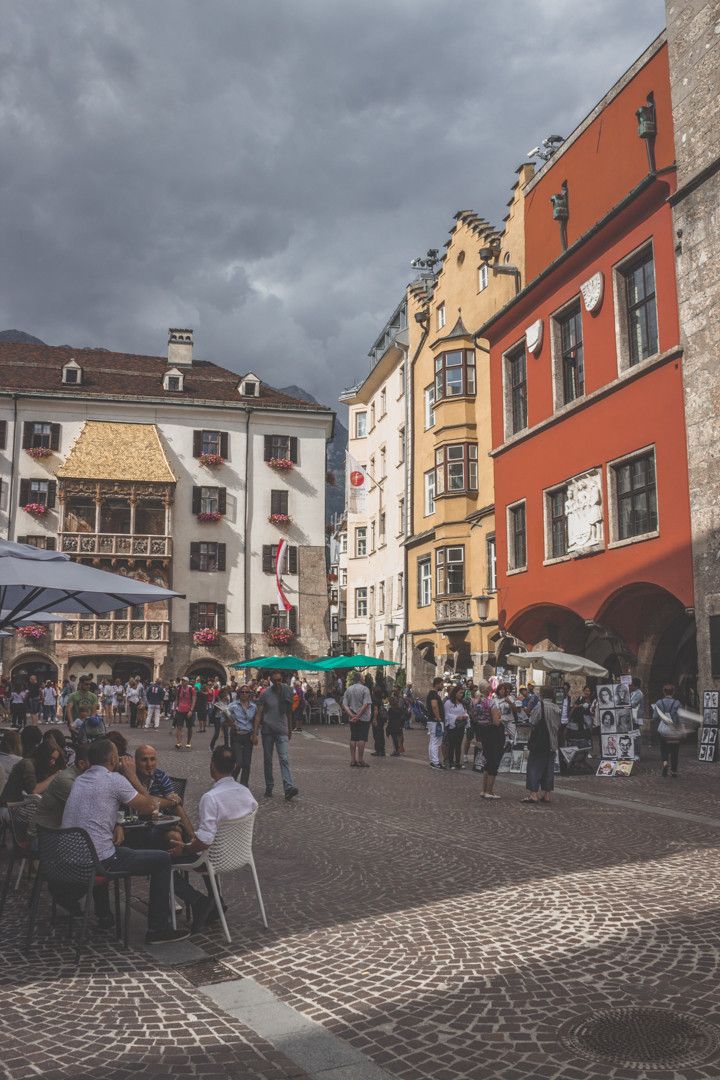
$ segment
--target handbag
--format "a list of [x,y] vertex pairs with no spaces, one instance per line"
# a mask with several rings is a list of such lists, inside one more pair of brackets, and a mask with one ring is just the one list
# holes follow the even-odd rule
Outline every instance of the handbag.
[[667,713],[656,704],[655,709],[656,713],[660,719],[657,731],[660,738],[670,742],[679,742],[688,733],[688,729],[673,721],[671,715]]

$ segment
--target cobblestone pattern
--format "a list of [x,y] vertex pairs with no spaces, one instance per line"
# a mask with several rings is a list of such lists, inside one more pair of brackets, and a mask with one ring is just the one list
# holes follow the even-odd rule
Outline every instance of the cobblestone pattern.
[[[252,975],[286,1002],[361,1050],[392,1074],[410,1080],[463,1078],[660,1080],[717,1078],[720,1059],[681,1070],[636,1070],[603,1065],[567,1049],[559,1037],[565,1026],[598,1010],[633,1004],[666,1005],[720,1026],[717,902],[720,874],[718,829],[621,807],[559,797],[554,808],[520,806],[521,790],[498,781],[499,803],[481,802],[477,777],[465,773],[439,774],[410,760],[374,760],[371,770],[349,770],[345,748],[298,736],[291,742],[291,758],[301,797],[290,803],[261,800],[255,853],[271,929],[263,930],[247,877],[226,880],[233,945],[215,931],[196,939],[208,960],[163,974],[144,958],[96,948],[76,971],[65,948],[43,944],[28,969],[12,951],[3,970],[10,977],[6,1001],[17,1038],[6,1077],[16,1080],[39,1054],[67,1054],[53,1075],[62,1076],[73,1055],[88,1062],[84,1075],[126,1076],[151,1042],[152,1066],[172,1069],[170,1044],[185,1056],[177,1075],[225,1075],[227,1049],[258,1057],[242,1065],[248,1077],[293,1075],[263,1042],[232,1020],[216,1015],[193,988],[203,983]],[[622,782],[584,778],[563,782],[579,790],[714,815],[717,773],[688,759],[674,787],[651,771]],[[190,803],[206,785],[207,752],[198,746],[182,760],[191,778]],[[111,1032],[108,1071],[99,1071],[97,1033],[105,1027]],[[167,732],[157,737],[164,767],[180,773]],[[425,740],[415,731],[406,739],[411,756],[421,760]],[[323,737],[344,744],[345,730],[314,729]],[[67,1008],[78,1023],[78,1034],[68,1037]],[[253,768],[253,787],[262,792],[260,760]],[[13,904],[14,921],[21,926],[22,905]]]

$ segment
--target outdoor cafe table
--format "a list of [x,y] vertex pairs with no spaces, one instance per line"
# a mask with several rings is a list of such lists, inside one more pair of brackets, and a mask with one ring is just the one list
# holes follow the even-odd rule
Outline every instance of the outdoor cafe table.
[[123,821],[118,821],[118,823],[125,831],[136,830],[148,830],[152,828],[168,829],[181,821],[180,817],[169,815],[160,815],[158,816],[131,822]]

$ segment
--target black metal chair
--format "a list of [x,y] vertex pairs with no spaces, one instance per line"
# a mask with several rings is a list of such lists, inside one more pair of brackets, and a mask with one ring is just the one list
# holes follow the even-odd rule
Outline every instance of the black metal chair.
[[33,862],[34,856],[32,852],[32,842],[28,832],[30,823],[37,811],[40,800],[36,798],[29,798],[21,802],[8,804],[9,820],[12,838],[12,843],[8,859],[5,878],[0,896],[0,917],[2,917],[10,887],[12,875],[16,862],[20,863],[15,887],[17,891],[25,864]]
[[187,778],[180,778],[170,776],[170,780],[173,786],[174,792],[184,801],[188,781]]
[[[47,883],[52,899],[52,917],[54,922],[57,904],[65,905],[60,897],[64,895],[71,918],[71,935],[73,909],[84,894],[85,900],[80,937],[77,947],[78,956],[85,945],[93,891],[96,885],[114,882],[116,938],[122,940],[124,948],[128,949],[131,902],[131,874],[106,870],[99,862],[92,840],[86,830],[80,828],[54,829],[38,826],[38,871],[31,898],[25,946],[28,953],[32,944],[43,881]],[[120,881],[125,883],[125,899],[124,926],[121,922]]]

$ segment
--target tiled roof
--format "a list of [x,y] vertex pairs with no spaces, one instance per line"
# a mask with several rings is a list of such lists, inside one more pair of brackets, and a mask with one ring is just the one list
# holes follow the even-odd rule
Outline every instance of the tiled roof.
[[[85,349],[37,344],[19,344],[0,341],[0,391],[50,392],[57,397],[111,397],[135,400],[142,398],[222,403],[249,404],[254,408],[287,408],[331,414],[332,410],[325,406],[296,399],[262,383],[259,397],[242,397],[237,390],[242,376],[207,361],[195,361],[184,369],[184,391],[166,391],[163,387],[163,376],[170,368],[166,357],[119,353],[98,349]],[[82,384],[78,386],[62,384],[62,369],[73,358],[83,370]]]
[[176,479],[171,470],[164,452],[156,427],[150,424],[87,421],[64,463],[58,468],[56,474],[58,478],[74,478],[96,480],[113,480],[164,483],[175,483]]

